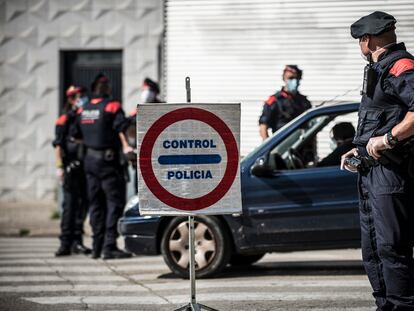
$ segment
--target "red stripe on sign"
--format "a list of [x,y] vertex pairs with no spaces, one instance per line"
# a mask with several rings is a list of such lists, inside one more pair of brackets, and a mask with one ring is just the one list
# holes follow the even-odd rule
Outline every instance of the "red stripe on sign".
[[[238,162],[239,156],[237,144],[233,134],[227,125],[216,115],[206,110],[198,108],[181,108],[166,114],[157,120],[149,129],[143,139],[141,146],[139,163],[142,175],[145,182],[150,191],[161,201],[167,205],[180,210],[192,211],[204,209],[218,202],[228,191],[232,186],[238,170]],[[201,197],[189,199],[176,196],[165,189],[158,181],[153,170],[151,158],[154,145],[160,134],[168,127],[173,124],[183,120],[196,120],[205,123],[213,128],[220,136],[224,142],[227,154],[227,165],[223,177],[217,186],[209,193]]]

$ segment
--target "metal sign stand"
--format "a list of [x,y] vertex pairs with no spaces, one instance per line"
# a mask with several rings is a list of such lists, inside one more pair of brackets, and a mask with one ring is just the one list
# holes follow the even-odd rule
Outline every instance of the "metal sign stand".
[[[190,287],[190,303],[173,311],[198,311],[202,310],[213,311],[219,311],[210,307],[197,303],[196,298],[196,288],[195,265],[195,246],[194,235],[195,237],[194,230],[194,216],[188,216],[189,230],[189,251],[190,255],[189,270],[189,275],[191,284]],[[186,80],[186,91],[187,103],[191,103],[191,97],[190,78],[186,76],[185,82]]]

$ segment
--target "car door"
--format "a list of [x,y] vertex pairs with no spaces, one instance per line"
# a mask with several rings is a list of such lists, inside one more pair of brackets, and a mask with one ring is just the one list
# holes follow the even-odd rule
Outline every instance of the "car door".
[[330,242],[351,240],[359,238],[359,229],[358,206],[356,188],[356,176],[346,171],[341,171],[335,167],[315,168],[290,171],[277,171],[268,177],[259,177],[251,176],[251,181],[244,197],[243,203],[249,219],[250,226],[257,238],[258,242],[265,245],[293,243],[330,243]]
[[359,224],[357,186],[357,175],[346,171],[341,171],[339,165],[327,167],[318,167],[288,170],[289,169],[273,170],[266,176],[260,177],[247,173],[243,185],[243,204],[247,219],[249,233],[258,245],[280,247],[296,249],[299,245],[302,248],[333,245],[344,246],[351,241],[359,240]]

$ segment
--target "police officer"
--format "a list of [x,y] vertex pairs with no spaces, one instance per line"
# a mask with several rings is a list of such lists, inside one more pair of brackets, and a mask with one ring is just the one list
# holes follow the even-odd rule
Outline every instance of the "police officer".
[[406,51],[404,43],[396,43],[395,25],[396,21],[392,15],[377,11],[360,19],[350,26],[352,38],[358,39],[362,54],[369,62],[365,70],[364,83],[357,132],[353,142],[358,146],[342,156],[341,167],[354,172],[356,168],[347,160],[353,156],[359,156],[362,162],[358,168],[359,174],[360,216],[362,236],[362,255],[365,268],[372,287],[378,310],[414,310],[414,261],[413,256],[414,234],[414,173],[412,140],[414,133],[414,57]]
[[[136,121],[137,109],[135,108],[128,116],[130,123],[126,133],[127,134],[128,144],[133,148],[133,152],[129,152],[127,155],[129,161],[134,169],[134,181],[135,193],[138,194],[137,174],[137,170],[136,137]],[[141,89],[141,103],[159,103],[161,102],[159,98],[160,90],[158,83],[154,81],[147,77],[143,81]]]
[[70,255],[72,252],[77,253],[90,254],[91,250],[83,245],[82,237],[83,233],[83,224],[86,217],[88,207],[86,189],[86,182],[82,162],[82,145],[73,139],[70,135],[71,130],[75,125],[77,105],[79,101],[81,90],[71,85],[66,92],[67,102],[64,108],[65,113],[60,116],[56,122],[55,131],[55,138],[53,142],[55,150],[57,174],[63,186],[63,199],[61,221],[61,229],[60,240],[61,244],[55,255],[60,256]]
[[[99,258],[103,252],[103,259],[122,258],[131,257],[131,254],[118,249],[116,241],[118,236],[117,223],[122,214],[126,198],[126,183],[124,178],[122,162],[122,146],[128,150],[124,133],[128,123],[120,103],[111,99],[111,90],[109,78],[99,73],[93,84],[93,96],[90,101],[78,110],[77,127],[74,135],[82,139],[86,149],[85,160],[85,169],[87,180],[90,218],[93,234],[93,247],[92,258]],[[105,198],[105,204],[100,200],[102,193]]]
[[270,128],[273,133],[312,106],[305,96],[299,93],[298,89],[303,72],[299,69],[297,65],[286,65],[284,69],[282,78],[285,83],[284,87],[273,95],[269,97],[263,106],[262,114],[259,119],[259,129],[260,135],[264,141],[268,136],[268,129]]

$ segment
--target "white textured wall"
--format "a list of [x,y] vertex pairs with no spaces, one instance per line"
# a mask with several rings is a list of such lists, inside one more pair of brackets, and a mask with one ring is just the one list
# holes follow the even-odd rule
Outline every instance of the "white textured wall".
[[142,80],[146,75],[157,79],[157,49],[162,31],[162,0],[0,0],[0,201],[49,200],[53,200],[57,185],[55,176],[54,156],[51,144],[54,132],[54,122],[58,115],[59,69],[59,50],[123,49],[123,99],[125,111],[131,111],[138,101],[138,91]]

